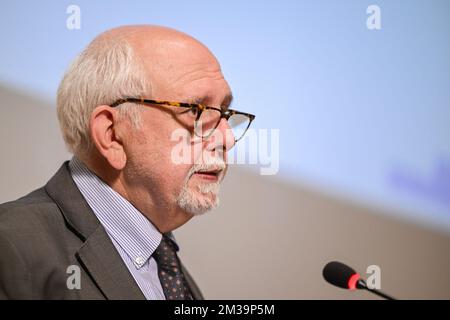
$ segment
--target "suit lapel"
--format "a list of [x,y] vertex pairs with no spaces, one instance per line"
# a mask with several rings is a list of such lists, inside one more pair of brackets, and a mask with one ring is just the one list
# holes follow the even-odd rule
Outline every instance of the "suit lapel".
[[135,282],[122,260],[108,236],[100,224],[97,229],[93,232],[78,251],[77,256],[96,283],[99,288],[108,299],[130,299],[134,300],[146,299]]
[[76,186],[70,174],[67,160],[45,186],[48,195],[53,199],[60,209],[69,227],[84,242],[75,254],[87,272],[95,282],[99,289],[107,299],[145,299],[145,298],[117,251],[106,232]]

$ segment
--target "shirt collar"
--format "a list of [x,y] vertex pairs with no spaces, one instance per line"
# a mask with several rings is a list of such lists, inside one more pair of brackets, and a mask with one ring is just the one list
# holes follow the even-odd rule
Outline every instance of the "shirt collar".
[[[162,235],[150,221],[128,201],[115,191],[85,166],[83,162],[74,156],[69,163],[69,167],[73,178],[77,186],[98,219],[108,233],[128,255],[138,269],[142,267],[151,256],[161,242]],[[178,251],[178,246],[172,233],[170,231],[167,235],[175,242]]]

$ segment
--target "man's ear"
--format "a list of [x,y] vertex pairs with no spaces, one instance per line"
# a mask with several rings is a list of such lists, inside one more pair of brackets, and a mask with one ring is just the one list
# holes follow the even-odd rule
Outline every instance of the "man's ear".
[[103,105],[95,108],[91,115],[89,125],[90,133],[92,141],[98,151],[113,168],[117,170],[122,170],[125,166],[127,160],[126,155],[120,135],[118,133],[118,112],[109,106]]

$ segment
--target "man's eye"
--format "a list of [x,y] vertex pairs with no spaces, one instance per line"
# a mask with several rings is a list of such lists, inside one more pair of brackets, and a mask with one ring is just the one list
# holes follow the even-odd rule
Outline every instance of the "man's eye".
[[179,114],[190,117],[196,117],[198,113],[198,109],[196,108],[188,108],[190,109],[186,109]]
[[198,109],[196,108],[191,108],[190,110],[190,114],[193,116],[197,116],[198,112]]

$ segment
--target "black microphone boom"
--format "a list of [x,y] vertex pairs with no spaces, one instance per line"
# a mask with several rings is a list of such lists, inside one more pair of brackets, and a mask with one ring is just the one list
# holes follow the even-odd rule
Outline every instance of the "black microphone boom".
[[331,284],[338,287],[351,290],[358,289],[364,289],[372,293],[389,300],[395,300],[394,298],[378,290],[373,289],[368,287],[365,281],[361,279],[359,274],[354,270],[350,267],[340,262],[335,261],[327,263],[323,270],[323,276],[326,281]]

